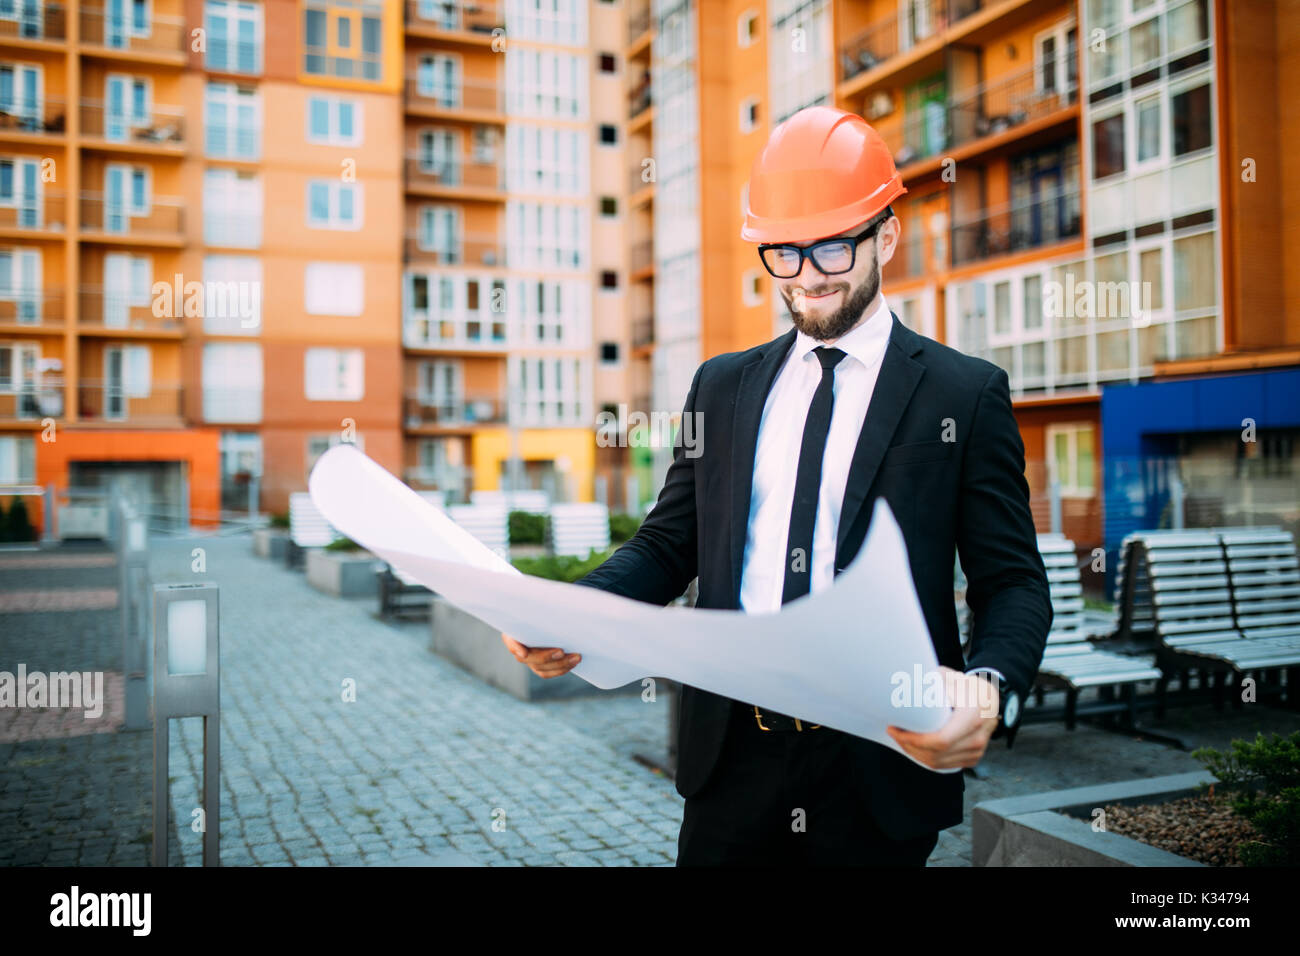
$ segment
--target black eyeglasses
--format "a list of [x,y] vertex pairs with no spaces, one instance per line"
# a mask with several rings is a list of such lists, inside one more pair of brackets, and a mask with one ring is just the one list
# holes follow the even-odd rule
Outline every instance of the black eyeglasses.
[[775,278],[794,278],[801,272],[804,258],[809,258],[820,272],[827,275],[843,274],[854,269],[857,247],[859,243],[874,236],[889,217],[887,214],[857,236],[829,238],[804,247],[791,244],[759,244],[758,252],[767,271]]

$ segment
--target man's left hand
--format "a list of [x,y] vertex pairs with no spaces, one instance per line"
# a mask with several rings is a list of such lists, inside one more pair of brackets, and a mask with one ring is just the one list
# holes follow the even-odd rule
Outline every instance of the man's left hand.
[[941,665],[939,671],[943,674],[948,703],[955,708],[951,718],[937,731],[922,733],[910,731],[894,726],[887,727],[887,731],[905,752],[926,766],[935,769],[975,767],[983,757],[989,740],[998,725],[999,697],[996,681],[983,674],[968,675]]

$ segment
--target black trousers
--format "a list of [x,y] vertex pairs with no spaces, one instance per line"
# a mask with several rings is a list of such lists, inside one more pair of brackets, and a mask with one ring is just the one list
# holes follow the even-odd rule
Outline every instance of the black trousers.
[[684,817],[679,835],[677,865],[822,866],[923,866],[938,842],[938,832],[909,840],[893,840],[874,824],[861,786],[851,768],[845,733],[827,728],[794,732],[763,731],[757,726],[751,706],[734,705],[722,754],[704,790],[686,799]]

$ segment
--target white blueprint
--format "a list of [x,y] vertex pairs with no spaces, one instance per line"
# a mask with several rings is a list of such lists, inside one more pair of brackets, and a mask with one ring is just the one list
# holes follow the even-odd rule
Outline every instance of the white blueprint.
[[932,678],[939,665],[915,591],[900,530],[887,505],[878,498],[868,535],[855,559],[829,588],[788,603],[775,613],[747,614],[741,611],[656,606],[592,588],[522,574],[354,446],[341,443],[321,456],[308,481],[312,498],[330,525],[472,615],[529,646],[559,647],[583,655],[573,673],[600,688],[613,688],[651,676],[668,678],[730,698],[863,737],[903,752],[884,730],[888,724],[923,732],[939,729],[952,713],[948,706],[921,706],[921,681]]

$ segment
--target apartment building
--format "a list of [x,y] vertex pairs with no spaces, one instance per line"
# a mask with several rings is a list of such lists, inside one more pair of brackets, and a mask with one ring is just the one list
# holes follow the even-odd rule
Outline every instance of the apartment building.
[[454,4],[417,0],[143,0],[102,5],[0,3],[0,324],[0,487],[25,494],[40,521],[39,489],[119,488],[136,496],[162,523],[211,522],[223,514],[284,510],[326,448],[350,441],[418,487],[442,489],[451,502],[514,483],[585,501],[596,493],[592,423],[597,365],[592,315],[600,314],[602,390],[611,403],[622,397],[625,338],[622,210],[602,202],[598,255],[593,253],[594,190],[618,194],[622,82],[615,56],[592,57],[592,42],[616,50],[624,23],[610,10],[589,35],[588,3],[571,0],[540,13],[532,3]]
[[[1296,293],[1295,159],[1280,146],[1297,121],[1287,111],[1300,71],[1282,38],[1298,34],[1300,6],[1287,0],[1242,4],[1203,0],[659,0],[629,5],[629,59],[648,49],[655,113],[643,149],[660,161],[661,181],[648,192],[633,179],[629,192],[654,220],[653,322],[635,354],[658,407],[679,408],[694,366],[712,354],[755,346],[790,327],[783,304],[738,228],[750,166],[775,125],[804,106],[826,103],[861,114],[879,130],[893,150],[909,193],[894,207],[902,223],[902,247],[884,271],[884,293],[901,322],[924,334],[1006,369],[1024,439],[1034,513],[1041,532],[1055,524],[1082,547],[1115,550],[1128,529],[1168,522],[1170,476],[1219,475],[1203,484],[1213,524],[1241,517],[1223,483],[1242,470],[1237,458],[1267,458],[1255,471],[1276,501],[1242,521],[1300,522],[1294,456],[1300,429],[1300,297]],[[664,158],[697,179],[695,200],[664,200]],[[1247,417],[1262,431],[1258,443],[1233,439]],[[689,99],[669,118],[659,105],[681,92]],[[662,453],[655,462],[659,478],[671,459]]]

